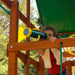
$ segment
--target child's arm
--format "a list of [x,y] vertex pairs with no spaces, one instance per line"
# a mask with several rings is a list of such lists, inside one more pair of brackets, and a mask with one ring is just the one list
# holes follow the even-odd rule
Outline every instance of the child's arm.
[[[53,44],[55,42],[57,38],[55,37],[50,37],[48,36],[47,40],[50,40]],[[39,54],[40,55],[44,55],[45,50],[43,49],[39,50],[37,50]],[[41,40],[42,40],[42,39],[41,38]]]

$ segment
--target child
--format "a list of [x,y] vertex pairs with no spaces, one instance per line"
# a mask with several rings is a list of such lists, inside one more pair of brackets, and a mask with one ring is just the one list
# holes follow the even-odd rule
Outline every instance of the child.
[[[49,75],[60,75],[60,49],[54,48],[50,48],[52,49],[38,50],[38,53],[41,55],[44,62],[45,68],[47,68],[48,74]],[[55,39],[59,39],[59,38],[56,32],[52,27],[48,26],[44,29],[43,30],[42,32],[47,33],[48,37],[47,40],[49,40],[53,43],[57,40]],[[66,61],[64,59],[62,55],[62,75],[67,75],[66,72],[66,66],[64,62]]]

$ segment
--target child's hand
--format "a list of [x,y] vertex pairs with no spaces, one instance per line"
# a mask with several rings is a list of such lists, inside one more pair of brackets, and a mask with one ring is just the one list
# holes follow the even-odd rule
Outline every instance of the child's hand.
[[53,44],[55,42],[57,38],[55,37],[49,37],[46,39],[50,40]]

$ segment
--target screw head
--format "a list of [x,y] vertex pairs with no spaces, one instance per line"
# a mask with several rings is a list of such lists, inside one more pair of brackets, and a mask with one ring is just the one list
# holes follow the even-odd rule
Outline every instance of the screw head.
[[10,46],[10,48],[13,48],[13,46]]

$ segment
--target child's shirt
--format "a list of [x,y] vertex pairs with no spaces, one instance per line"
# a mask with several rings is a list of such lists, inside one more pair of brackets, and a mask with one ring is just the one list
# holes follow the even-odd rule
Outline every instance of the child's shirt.
[[[50,58],[52,67],[47,69],[48,73],[51,74],[60,74],[60,65],[58,65],[56,64],[56,60],[52,52],[51,51],[50,49]],[[62,66],[62,71],[64,71],[66,67],[65,63],[63,63]]]
[[[51,58],[50,55],[52,55],[53,54],[53,58],[55,58],[56,62],[57,65],[60,65],[60,50],[56,48],[51,48],[51,49],[45,49],[44,55],[42,56],[42,58],[44,62],[44,66],[45,66],[45,68],[51,68],[52,67]],[[65,62],[65,60],[62,54],[62,63],[64,63]],[[49,52],[51,51],[52,53]],[[54,60],[54,59],[53,60]]]

